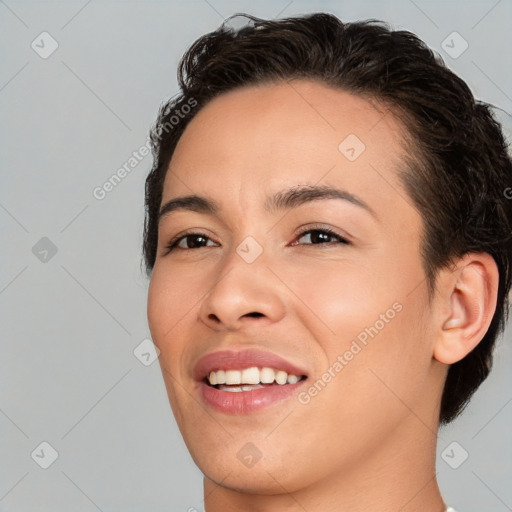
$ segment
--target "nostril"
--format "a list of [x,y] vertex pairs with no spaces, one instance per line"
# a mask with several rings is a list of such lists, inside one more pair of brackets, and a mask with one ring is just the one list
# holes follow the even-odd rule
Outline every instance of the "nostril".
[[256,317],[260,317],[264,315],[258,312],[253,312],[251,313],[250,313],[244,316]]

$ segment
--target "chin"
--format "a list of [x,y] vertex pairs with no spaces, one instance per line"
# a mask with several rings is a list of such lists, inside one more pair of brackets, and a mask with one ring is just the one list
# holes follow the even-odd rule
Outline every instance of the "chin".
[[316,478],[312,471],[317,465],[311,461],[311,454],[297,450],[297,435],[287,434],[287,440],[277,434],[273,440],[264,438],[269,432],[249,435],[231,431],[231,435],[207,435],[203,429],[192,434],[184,436],[186,444],[195,463],[207,479],[218,485],[238,492],[259,495],[272,495],[287,492],[294,492],[314,482]]

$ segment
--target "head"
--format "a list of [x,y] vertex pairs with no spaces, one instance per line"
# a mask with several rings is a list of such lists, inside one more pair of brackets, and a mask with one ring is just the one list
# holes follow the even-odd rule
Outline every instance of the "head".
[[[506,321],[510,283],[512,208],[504,193],[512,178],[512,166],[504,137],[487,104],[475,100],[470,90],[422,41],[407,31],[394,31],[377,20],[344,24],[332,15],[319,14],[267,22],[250,16],[251,23],[237,31],[224,27],[199,39],[184,56],[179,67],[180,94],[162,106],[152,133],[154,165],[146,181],[145,265],[151,279],[147,312],[174,413],[194,459],[204,471],[214,474],[215,460],[228,474],[229,463],[218,454],[233,443],[233,457],[246,442],[258,447],[267,457],[267,471],[311,460],[308,445],[322,451],[314,437],[315,421],[328,424],[324,435],[347,434],[350,447],[339,447],[347,463],[409,421],[450,423],[463,409],[490,371],[494,344]],[[210,413],[197,403],[191,367],[212,350],[245,347],[273,350],[305,371],[308,382],[280,429],[270,435],[282,414],[258,412],[250,418]],[[160,216],[160,209],[171,199],[194,195],[210,198],[212,205],[200,203]],[[175,237],[200,232],[204,238],[183,239],[170,253],[166,247]],[[301,434],[304,446],[290,455],[291,446],[284,441]],[[302,226],[310,230],[332,229],[332,235],[315,231],[305,235],[297,230]],[[206,439],[212,448],[211,458],[202,452]],[[344,198],[334,198],[333,189],[343,190]],[[325,383],[308,392],[319,377]],[[243,252],[256,256],[249,263]],[[376,435],[374,421],[382,427]],[[427,406],[420,397],[431,397]]]

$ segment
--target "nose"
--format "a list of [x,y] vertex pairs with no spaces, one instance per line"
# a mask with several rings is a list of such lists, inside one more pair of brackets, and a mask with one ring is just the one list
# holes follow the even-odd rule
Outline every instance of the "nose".
[[247,263],[238,254],[234,252],[218,274],[202,302],[199,314],[202,322],[213,329],[235,331],[247,325],[254,325],[255,322],[269,324],[279,321],[285,314],[284,298],[282,284],[268,268],[261,257],[253,263]]

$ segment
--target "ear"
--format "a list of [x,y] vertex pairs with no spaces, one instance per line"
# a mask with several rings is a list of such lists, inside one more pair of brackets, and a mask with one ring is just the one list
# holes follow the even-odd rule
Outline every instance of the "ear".
[[497,266],[493,258],[488,253],[469,253],[459,259],[454,269],[444,269],[437,289],[441,303],[439,310],[439,328],[434,349],[434,356],[439,362],[450,365],[464,358],[469,352],[475,348],[485,335],[493,317],[496,308],[499,277]]

